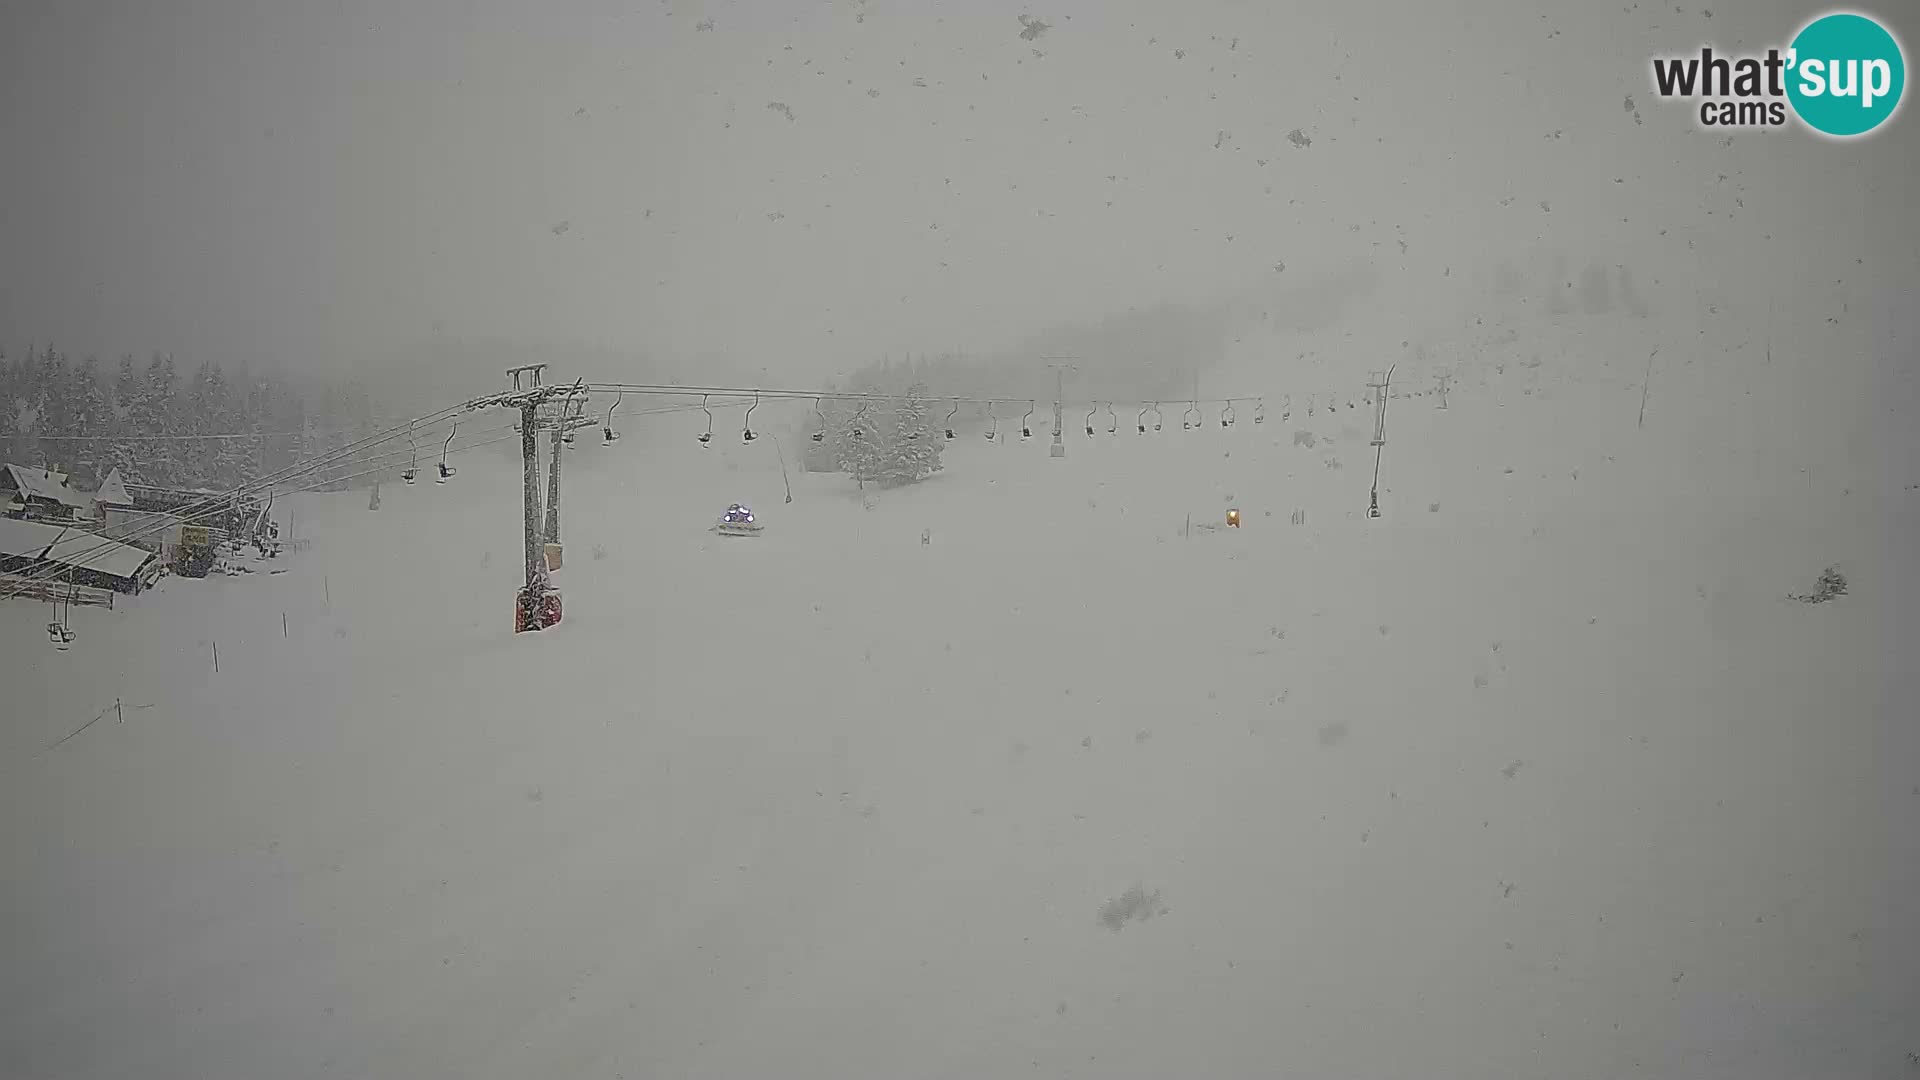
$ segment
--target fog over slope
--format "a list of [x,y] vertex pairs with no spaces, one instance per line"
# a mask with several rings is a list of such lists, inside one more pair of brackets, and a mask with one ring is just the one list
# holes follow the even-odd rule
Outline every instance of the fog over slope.
[[[1909,124],[1845,148],[1788,132],[1728,141],[1697,129],[1685,106],[1651,100],[1647,57],[1713,43],[1761,46],[1789,33],[1805,13],[1783,1],[1707,9],[1570,3],[1305,7],[1069,3],[1047,13],[1001,3],[562,5],[535,12],[425,0],[405,7],[206,4],[184,14],[29,5],[12,8],[0,132],[39,149],[9,169],[11,197],[35,208],[0,223],[0,245],[24,255],[0,269],[0,342],[59,341],[74,355],[160,349],[200,359],[379,370],[407,364],[435,340],[515,342],[532,355],[572,342],[625,355],[724,363],[801,383],[905,351],[991,353],[1134,308],[1282,303],[1271,284],[1338,278],[1356,258],[1373,259],[1388,311],[1355,346],[1383,350],[1410,336],[1400,326],[1452,320],[1507,265],[1526,275],[1623,265],[1646,298],[1697,275],[1726,320],[1797,302],[1821,319],[1845,289],[1892,288],[1914,279],[1913,222],[1901,192],[1917,146]],[[1027,39],[1022,14],[1047,24]]]

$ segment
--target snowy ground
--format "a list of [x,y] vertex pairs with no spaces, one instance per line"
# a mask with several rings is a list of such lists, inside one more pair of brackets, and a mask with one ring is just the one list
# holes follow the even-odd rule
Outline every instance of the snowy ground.
[[[1160,433],[1086,439],[1069,416],[1069,458],[964,436],[936,480],[862,505],[843,478],[798,475],[789,505],[768,445],[703,450],[669,418],[664,439],[585,447],[568,459],[566,622],[547,635],[508,634],[518,558],[518,477],[508,462],[470,462],[453,486],[388,487],[377,515],[360,495],[307,498],[299,514],[315,548],[283,575],[167,584],[113,611],[78,610],[72,652],[47,647],[42,609],[14,603],[0,623],[9,665],[0,818],[9,960],[0,969],[0,1073],[23,1077],[1674,1076],[1899,1076],[1914,1071],[1920,792],[1911,657],[1920,498],[1870,471],[1805,480],[1673,418],[1694,390],[1676,375],[1636,432],[1637,385],[1509,374],[1393,405],[1381,521],[1364,519],[1370,462],[1365,408],[1236,426]],[[703,529],[734,498],[756,506],[766,537],[724,541]],[[1856,587],[1829,605],[1785,601],[1835,562]],[[124,713],[45,749],[119,699]],[[1246,528],[1211,531],[1234,505]]]

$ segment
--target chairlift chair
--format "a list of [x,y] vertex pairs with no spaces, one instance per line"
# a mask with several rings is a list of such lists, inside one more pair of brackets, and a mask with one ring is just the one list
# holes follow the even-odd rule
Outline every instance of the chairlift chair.
[[956,434],[952,425],[953,417],[958,412],[959,399],[955,397],[952,408],[946,418],[945,433],[946,440],[952,440],[956,438]]
[[456,470],[448,464],[447,459],[450,446],[457,432],[457,422],[443,443],[443,453],[442,458],[438,464],[438,477],[435,483],[444,484],[454,475]]
[[615,404],[610,406],[603,423],[603,445],[610,445],[620,438],[620,433],[611,428],[611,418],[623,396],[623,390],[617,393]]
[[1021,426],[1021,436],[1023,440],[1031,438],[1032,435],[1029,423],[1030,418],[1036,407],[1037,402],[1031,401],[1029,409],[1022,419]]
[[743,421],[743,443],[750,443],[756,439],[758,435],[751,429],[751,414],[758,406],[760,399],[759,391],[755,391],[753,404],[749,406]]
[[65,613],[61,607],[61,594],[58,582],[51,582],[50,587],[50,597],[53,616],[48,625],[48,629],[50,640],[58,651],[66,651],[76,636],[70,627],[71,595],[68,596]]
[[712,426],[713,422],[713,415],[708,403],[708,395],[702,395],[702,408],[706,412],[707,422],[707,430],[696,438],[702,446],[710,446],[713,438]]

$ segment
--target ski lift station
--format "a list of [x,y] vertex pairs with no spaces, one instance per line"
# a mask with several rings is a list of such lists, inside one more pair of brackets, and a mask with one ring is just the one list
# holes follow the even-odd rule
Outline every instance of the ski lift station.
[[15,574],[49,574],[61,581],[128,594],[137,593],[154,584],[163,568],[157,553],[100,536],[96,533],[68,527],[0,517],[0,572]]

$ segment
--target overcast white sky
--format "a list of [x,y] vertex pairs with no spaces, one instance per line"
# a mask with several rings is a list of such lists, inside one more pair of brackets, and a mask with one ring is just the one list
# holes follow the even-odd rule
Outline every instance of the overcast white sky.
[[[667,357],[715,356],[797,375],[846,369],[886,351],[1001,347],[1054,324],[1167,301],[1208,305],[1255,298],[1373,258],[1402,309],[1481,279],[1491,262],[1544,250],[1637,267],[1642,283],[1688,256],[1675,230],[1725,229],[1713,250],[1767,293],[1795,274],[1789,253],[1877,245],[1911,275],[1913,116],[1868,143],[1840,148],[1798,131],[1743,135],[1732,148],[1694,128],[1684,106],[1650,100],[1646,58],[1656,52],[1781,43],[1812,11],[1772,0],[1726,5],[1477,2],[1274,4],[1243,2],[729,2],[690,0],[350,3],[232,0],[162,3],[16,2],[0,10],[0,193],[0,342],[10,351],[52,337],[74,354],[153,350],[322,371],[346,362],[388,363],[429,341],[566,342]],[[1029,12],[1049,27],[1027,41],[1020,17]]]

